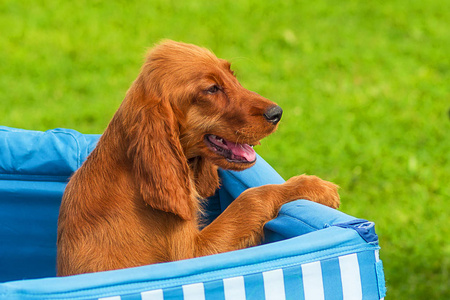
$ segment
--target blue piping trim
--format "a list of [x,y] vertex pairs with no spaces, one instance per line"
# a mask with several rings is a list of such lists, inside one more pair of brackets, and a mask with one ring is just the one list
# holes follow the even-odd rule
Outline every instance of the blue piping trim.
[[356,219],[351,221],[343,223],[333,225],[333,226],[337,226],[343,228],[347,228],[355,230],[367,243],[371,244],[378,245],[378,237],[375,231],[375,223],[362,219]]

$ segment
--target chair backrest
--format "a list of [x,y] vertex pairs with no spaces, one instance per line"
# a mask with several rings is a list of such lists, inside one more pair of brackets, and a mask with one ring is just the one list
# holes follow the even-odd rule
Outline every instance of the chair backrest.
[[72,173],[80,166],[97,142],[99,135],[83,135],[73,130],[63,129],[56,129],[45,132],[23,130],[4,127],[0,127],[0,271],[0,282],[19,279],[55,276],[56,236],[57,220],[61,198],[67,182]]

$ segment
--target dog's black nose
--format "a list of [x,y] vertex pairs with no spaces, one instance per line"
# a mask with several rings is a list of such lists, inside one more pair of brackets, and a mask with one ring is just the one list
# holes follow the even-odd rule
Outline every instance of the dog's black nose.
[[266,111],[263,115],[267,121],[274,124],[274,125],[278,123],[280,120],[282,116],[283,111],[281,107],[276,105],[274,106],[272,106],[266,110]]

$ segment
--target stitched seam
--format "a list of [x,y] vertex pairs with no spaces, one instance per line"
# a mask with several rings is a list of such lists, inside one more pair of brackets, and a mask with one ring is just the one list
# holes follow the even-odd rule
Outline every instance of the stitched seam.
[[77,150],[77,170],[80,166],[81,168],[81,149],[79,141],[72,132],[63,131],[59,129],[54,129],[53,132],[55,133],[67,135],[69,136],[75,141]]
[[280,213],[279,216],[284,216],[295,220],[301,223],[311,229],[315,229],[313,230],[316,231],[322,229],[324,228],[317,228],[313,226],[308,223],[307,223],[303,220],[296,217],[295,216],[284,213]]
[[67,180],[70,176],[70,174],[66,175],[45,175],[23,174],[0,174],[0,180],[20,181],[24,181],[55,182],[66,182]]

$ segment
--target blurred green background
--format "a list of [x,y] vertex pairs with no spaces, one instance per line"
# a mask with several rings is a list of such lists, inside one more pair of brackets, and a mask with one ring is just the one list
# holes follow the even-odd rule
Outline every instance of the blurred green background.
[[384,262],[388,289],[388,299],[450,299],[449,199],[450,195],[450,99],[450,10],[445,0],[412,1],[249,1],[86,1],[0,0],[0,88],[1,94],[0,125],[37,130],[65,127],[88,133],[101,133],[118,107],[130,85],[138,74],[146,50],[164,37],[205,46],[221,57],[230,60],[238,78],[244,86],[274,100],[283,107],[285,113],[278,131],[256,149],[285,179],[300,173],[314,174],[341,185],[342,211],[376,222],[382,248],[381,257]]

